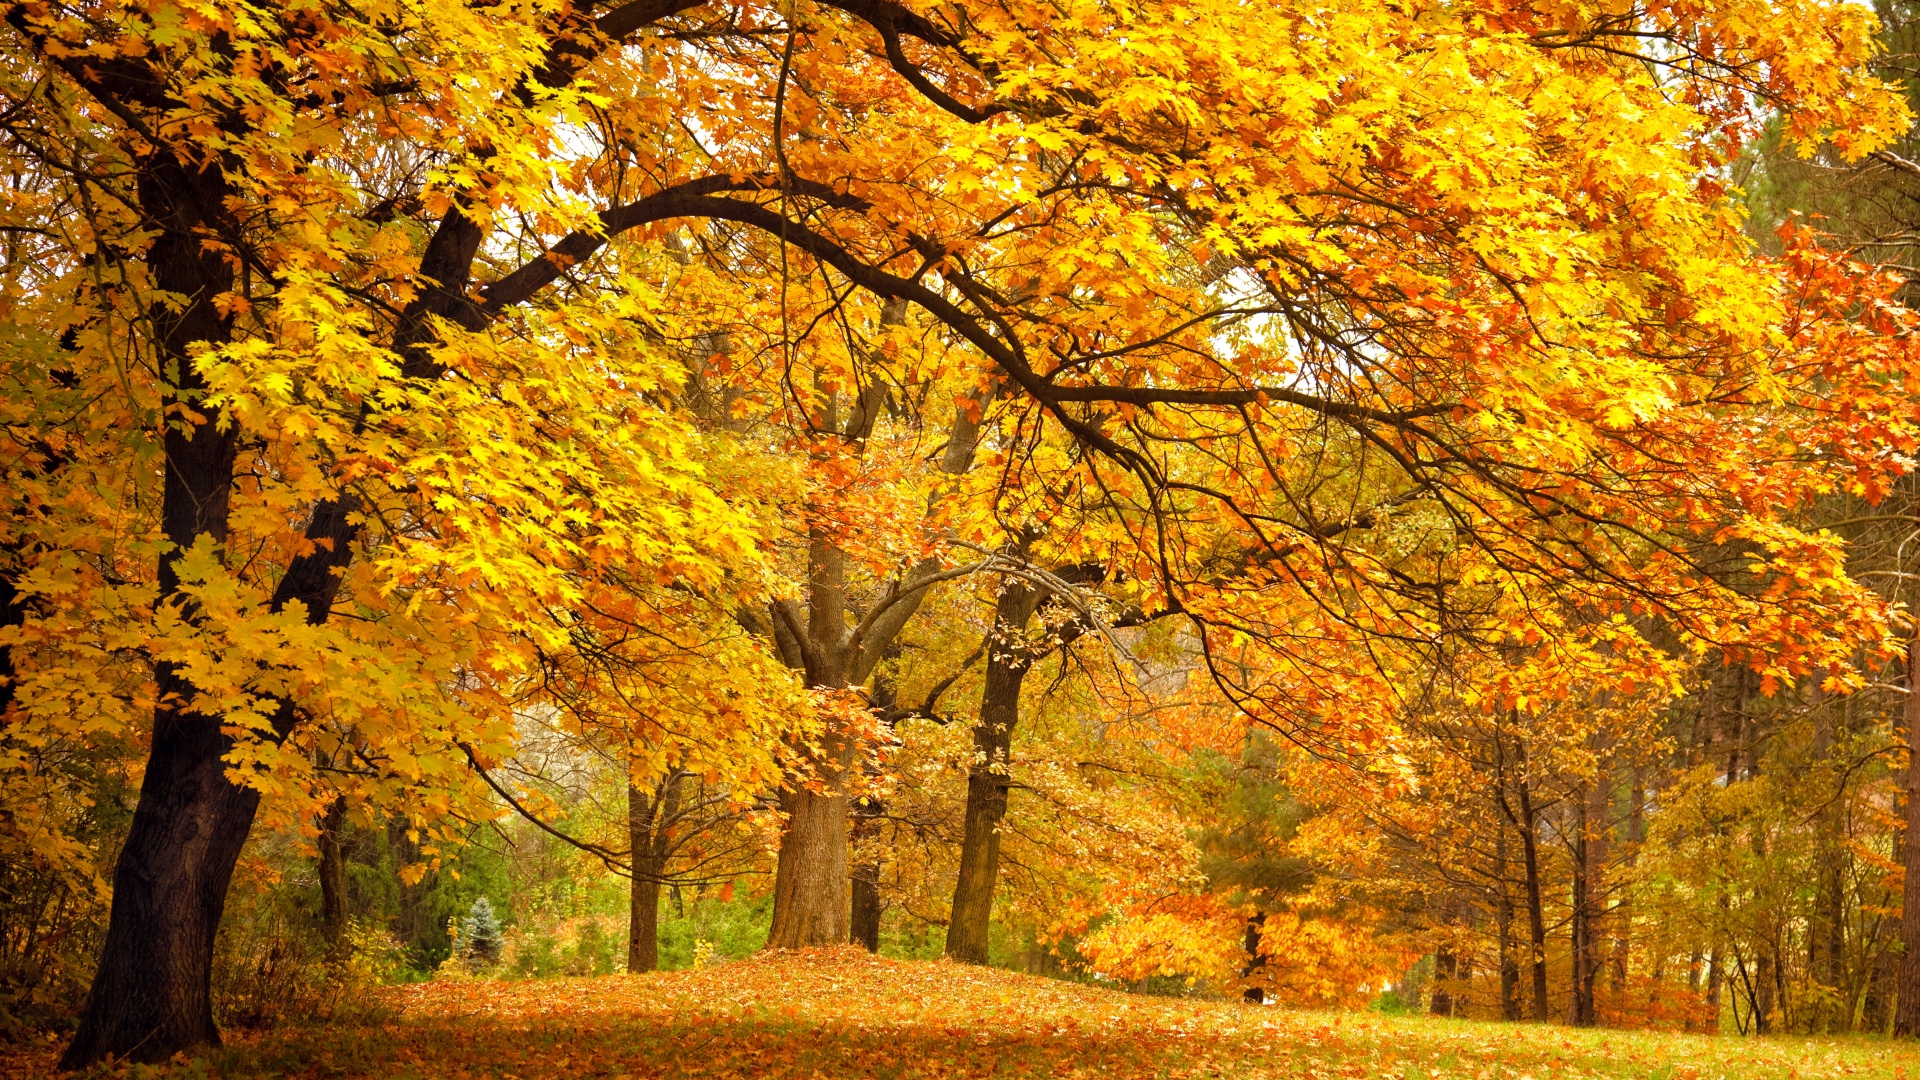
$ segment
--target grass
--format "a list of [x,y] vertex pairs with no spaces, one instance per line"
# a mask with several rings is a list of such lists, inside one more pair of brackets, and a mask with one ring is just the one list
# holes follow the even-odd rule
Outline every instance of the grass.
[[[1078,1077],[1123,1080],[1154,1077],[1316,1080],[1347,1078],[1517,1080],[1577,1077],[1688,1080],[1920,1078],[1920,1045],[1867,1038],[1780,1037],[1763,1039],[1599,1030],[1256,1007],[1230,1002],[1153,998],[1007,972],[931,962],[882,960],[849,949],[768,955],[702,969],[649,975],[522,981],[467,980],[422,984],[383,990],[384,1019],[282,1029],[232,1038],[226,1048],[159,1069],[113,1070],[117,1075],[505,1080],[638,1077]],[[0,1058],[0,1076],[48,1076],[57,1047]]]

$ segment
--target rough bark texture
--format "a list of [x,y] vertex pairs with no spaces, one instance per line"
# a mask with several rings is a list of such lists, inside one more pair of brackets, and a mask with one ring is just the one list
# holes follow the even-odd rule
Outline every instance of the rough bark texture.
[[321,890],[321,932],[326,945],[329,962],[337,963],[345,959],[349,950],[346,932],[347,925],[344,838],[346,803],[344,798],[336,798],[321,817],[316,845],[318,850],[317,873]]
[[[766,948],[793,948],[846,944],[850,939],[849,770],[854,749],[842,733],[829,732],[823,746],[811,755],[812,774],[780,795],[787,820],[776,865],[773,917]],[[872,609],[857,613],[849,606],[846,558],[830,531],[816,526],[809,535],[807,600],[804,607],[788,600],[773,604],[771,632],[784,663],[803,671],[809,687],[834,692],[863,684],[927,595],[924,583],[941,570],[937,560],[927,560],[909,570]],[[832,394],[815,422],[817,430],[836,432],[851,444],[864,442],[885,402],[885,390],[872,387],[850,403],[844,418]],[[949,472],[964,472],[970,465],[978,427],[959,409],[942,466]],[[904,312],[892,311],[885,318],[900,319]]]
[[[218,718],[186,711],[194,689],[173,664],[156,668],[157,701],[150,756],[131,828],[116,867],[109,926],[97,974],[62,1067],[78,1068],[110,1055],[148,1062],[164,1060],[180,1049],[218,1041],[209,996],[212,951],[230,877],[257,808],[258,796],[227,781],[223,758],[232,746]],[[161,359],[176,387],[168,402],[191,405],[205,388],[188,359],[192,344],[227,339],[232,327],[211,301],[232,287],[232,273],[223,256],[201,243],[225,217],[226,185],[218,169],[195,170],[160,151],[142,163],[138,187],[142,211],[160,231],[145,256],[155,287],[185,298],[179,310],[158,302],[150,309]],[[159,603],[175,603],[179,594],[178,555],[204,537],[224,547],[237,444],[235,427],[222,431],[206,416],[200,423],[178,419],[163,436],[166,466],[161,512],[163,532],[172,549],[159,563]]]
[[769,948],[793,948],[844,944],[849,940],[848,801],[846,795],[799,788],[782,793],[781,805],[788,818],[777,860],[773,919],[767,943]]
[[674,845],[672,830],[683,810],[686,774],[676,771],[663,778],[651,792],[629,783],[628,790],[628,831],[632,875],[630,893],[628,971],[634,973],[653,971],[658,967],[658,920],[662,883],[666,882]]
[[[1910,1037],[1920,1035],[1920,842],[1915,841],[1920,835],[1920,751],[1909,754],[1906,781],[1906,809],[1904,825],[1904,853],[1905,877],[1900,933],[1903,951],[1900,959],[1894,1016],[1894,1031],[1897,1036]],[[1912,747],[1920,730],[1920,679],[1920,639],[1909,645],[1907,661],[1907,685],[1909,689],[1904,708],[1907,743]]]
[[988,964],[989,929],[999,861],[1000,825],[1006,814],[1009,778],[1006,771],[1012,735],[1018,722],[1021,687],[1034,659],[1020,638],[1043,597],[1040,591],[1009,581],[1000,593],[987,653],[985,681],[978,720],[974,728],[974,761],[969,774],[963,841],[945,951],[954,960],[976,964]]

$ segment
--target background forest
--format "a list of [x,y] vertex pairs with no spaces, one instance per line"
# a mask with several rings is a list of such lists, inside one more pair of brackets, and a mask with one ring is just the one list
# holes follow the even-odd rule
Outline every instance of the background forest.
[[218,1034],[371,1009],[387,983],[503,982],[728,965],[764,950],[850,945],[1171,996],[1689,1032],[1920,1034],[1920,635],[1920,318],[1920,6],[1848,3],[1288,5],[1252,20],[1235,4],[435,3],[1,3],[0,140],[0,1039],[66,1041],[68,1064],[169,1056]]

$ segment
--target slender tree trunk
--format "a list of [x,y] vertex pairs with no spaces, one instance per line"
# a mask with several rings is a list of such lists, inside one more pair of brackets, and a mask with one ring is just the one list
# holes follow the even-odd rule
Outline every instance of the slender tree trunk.
[[[1624,993],[1633,938],[1631,913],[1626,900],[1622,900],[1611,908],[1609,923],[1613,932],[1610,978],[1610,988],[1616,994]],[[1624,861],[1629,870],[1636,865],[1640,849],[1645,839],[1645,817],[1646,789],[1643,769],[1637,766],[1633,770],[1627,829],[1628,849]]]
[[1532,959],[1531,968],[1533,998],[1532,1005],[1532,1020],[1543,1022],[1549,1018],[1549,1000],[1546,955],[1546,937],[1538,847],[1537,820],[1528,783],[1523,779],[1517,788],[1522,811],[1521,834],[1526,881],[1529,924]]
[[1899,965],[1894,1021],[1895,1035],[1906,1037],[1920,1036],[1920,841],[1920,744],[1920,701],[1920,638],[1908,647],[1906,680],[1909,691],[1903,709],[1907,743],[1911,748],[1905,781],[1906,795],[1903,905],[1899,936],[1903,947]]
[[1719,1032],[1722,1003],[1722,992],[1725,976],[1722,952],[1720,947],[1717,943],[1710,951],[1708,956],[1707,983],[1705,1002],[1708,1012],[1708,1022],[1706,1030],[1712,1033]]
[[953,960],[976,964],[988,964],[989,931],[999,861],[1000,829],[1008,805],[1008,764],[1012,734],[1018,721],[1021,689],[1033,658],[1020,638],[1044,594],[1021,584],[1006,582],[996,603],[996,615],[986,650],[987,662],[980,712],[974,730],[974,758],[969,775],[963,839],[945,951]]
[[[211,956],[229,881],[257,809],[258,794],[229,782],[223,758],[232,746],[219,718],[186,710],[196,690],[173,663],[156,665],[157,702],[150,755],[132,825],[116,867],[108,933],[88,999],[62,1065],[73,1069],[112,1055],[144,1062],[163,1061],[178,1050],[219,1040],[210,1005]],[[213,298],[232,289],[233,276],[225,255],[202,244],[226,218],[227,187],[218,168],[195,169],[158,150],[140,165],[138,190],[142,212],[161,231],[145,255],[153,286],[182,298],[179,310],[159,301],[150,308],[165,376],[175,383],[165,403],[195,407],[205,385],[192,368],[190,348],[200,342],[223,342],[231,336],[231,321],[214,308]],[[159,565],[159,604],[179,603],[178,555],[204,537],[223,552],[237,449],[236,426],[180,417],[169,407],[161,513],[163,534],[170,547]]]
[[878,885],[879,866],[876,862],[860,865],[851,875],[851,897],[850,932],[851,942],[863,946],[869,953],[878,953],[883,906],[881,902]]
[[321,890],[321,927],[329,962],[340,963],[347,955],[346,926],[347,921],[343,835],[345,827],[346,803],[344,797],[338,797],[329,804],[319,823],[318,850],[318,873]]
[[1508,830],[1501,828],[1496,838],[1495,873],[1495,914],[1498,942],[1501,1014],[1504,1021],[1517,1021],[1522,1017],[1519,996],[1520,973],[1513,940],[1514,904],[1508,885]]
[[1252,1004],[1265,1004],[1265,986],[1253,981],[1256,974],[1264,972],[1268,959],[1261,947],[1265,918],[1265,913],[1257,913],[1248,917],[1243,944],[1247,959],[1241,973],[1242,978],[1250,982],[1243,990],[1243,1001]]
[[1598,940],[1603,890],[1601,869],[1605,860],[1605,834],[1608,802],[1606,778],[1603,772],[1584,792],[1576,808],[1576,825],[1571,926],[1573,970],[1569,1022],[1576,1026],[1593,1026],[1597,1021],[1596,984],[1600,955]]

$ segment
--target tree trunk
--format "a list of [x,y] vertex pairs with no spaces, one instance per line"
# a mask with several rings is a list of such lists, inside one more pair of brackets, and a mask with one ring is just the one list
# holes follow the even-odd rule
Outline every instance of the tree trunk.
[[1894,1021],[1895,1035],[1905,1037],[1920,1036],[1920,842],[1915,842],[1920,836],[1920,746],[1916,746],[1920,731],[1920,637],[1908,647],[1906,682],[1909,690],[1903,709],[1908,744],[1911,749],[1905,782],[1906,796],[1903,904],[1900,927],[1900,937],[1903,949],[1899,965]]
[[1252,1004],[1265,1004],[1265,986],[1251,982],[1257,974],[1264,972],[1268,959],[1261,947],[1265,913],[1257,913],[1249,917],[1245,930],[1244,944],[1247,960],[1241,972],[1242,978],[1250,981],[1243,991],[1243,1001]]
[[[782,792],[781,801],[787,820],[776,865],[773,920],[766,948],[789,948],[845,944],[849,939],[850,912],[848,771],[853,751],[845,732],[828,732],[823,750],[813,759],[814,776]],[[938,559],[923,560],[894,585],[857,624],[849,620],[845,554],[831,530],[818,524],[809,531],[807,596],[804,615],[796,603],[781,600],[773,605],[773,636],[785,664],[804,671],[809,688],[838,692],[863,684],[928,594],[922,582],[939,571]],[[871,386],[851,402],[843,418],[836,395],[829,392],[813,422],[815,431],[833,432],[851,444],[863,444],[885,403],[886,389]],[[956,476],[970,468],[979,430],[964,406],[957,406],[941,468]],[[897,325],[904,317],[904,305],[887,305],[882,324]]]
[[[158,1062],[185,1048],[219,1041],[210,1006],[210,960],[230,878],[257,809],[258,794],[230,783],[223,758],[232,747],[219,717],[186,711],[196,691],[174,664],[156,665],[157,700],[150,755],[132,825],[115,870],[109,927],[96,976],[62,1067],[75,1069],[111,1055],[143,1062]],[[159,563],[158,604],[179,603],[178,555],[204,537],[224,550],[239,433],[235,426],[177,416],[172,406],[195,406],[206,386],[191,366],[190,347],[203,342],[222,343],[231,336],[231,321],[216,310],[213,298],[232,289],[233,274],[224,254],[202,246],[227,215],[222,170],[193,168],[161,150],[141,163],[138,190],[142,212],[160,231],[145,255],[153,286],[182,298],[179,310],[159,301],[150,307],[159,358],[177,387],[166,395],[169,423],[164,435],[165,473],[161,510],[162,530],[169,547]]]
[[868,863],[856,868],[851,877],[850,935],[852,943],[862,945],[869,953],[878,953],[882,907],[878,887],[879,867],[878,863]]
[[1598,939],[1603,890],[1601,868],[1605,859],[1605,835],[1608,802],[1606,780],[1604,772],[1585,790],[1576,810],[1576,824],[1571,922],[1572,942],[1572,979],[1569,1022],[1576,1026],[1593,1026],[1598,1021],[1595,992],[1600,956]]
[[1034,659],[1021,638],[1044,593],[1014,582],[1005,582],[996,604],[996,614],[986,649],[987,665],[978,720],[974,728],[974,760],[969,773],[963,840],[945,950],[947,956],[962,963],[988,964],[989,934],[998,867],[1001,825],[1007,808],[1009,779],[1007,771],[1012,733],[1018,721],[1021,688]]
[[1523,780],[1517,788],[1522,811],[1521,834],[1526,881],[1532,963],[1531,968],[1533,997],[1532,1020],[1544,1022],[1549,1018],[1549,1003],[1546,954],[1546,939],[1538,849],[1537,823],[1529,785]]
[[781,805],[788,818],[777,860],[774,908],[767,948],[794,948],[844,944],[849,940],[848,801],[846,795],[796,788],[782,792]]
[[335,797],[322,816],[317,840],[318,856],[318,874],[321,891],[321,928],[329,962],[338,964],[347,957],[346,922],[345,859],[342,840],[345,826],[346,804],[344,797]]
[[630,782],[628,788],[628,815],[629,847],[632,873],[629,901],[629,940],[627,967],[628,973],[637,974],[655,971],[658,966],[658,924],[660,900],[659,861],[653,857],[655,846],[654,824],[657,813],[657,804],[653,794]]
[[1501,1014],[1503,1020],[1516,1021],[1520,1019],[1519,983],[1520,975],[1513,940],[1514,905],[1508,885],[1508,843],[1507,830],[1503,828],[1497,833],[1494,877],[1496,890],[1495,907],[1499,962]]
[[1717,943],[1710,951],[1708,956],[1707,987],[1705,998],[1708,1014],[1708,1022],[1706,1030],[1711,1034],[1719,1031],[1722,1002],[1722,990],[1725,979],[1723,959],[1720,947]]
[[1454,1016],[1454,998],[1451,985],[1457,973],[1458,961],[1450,947],[1442,947],[1435,953],[1434,972],[1434,987],[1431,995],[1429,1013],[1434,1016],[1449,1017]]
[[[1632,922],[1630,910],[1624,899],[1612,908],[1610,922],[1613,932],[1613,944],[1611,958],[1610,987],[1615,994],[1624,993],[1632,944]],[[1630,846],[1623,861],[1629,869],[1637,865],[1638,854],[1645,841],[1645,818],[1646,788],[1643,768],[1635,766],[1631,788],[1627,838]]]

